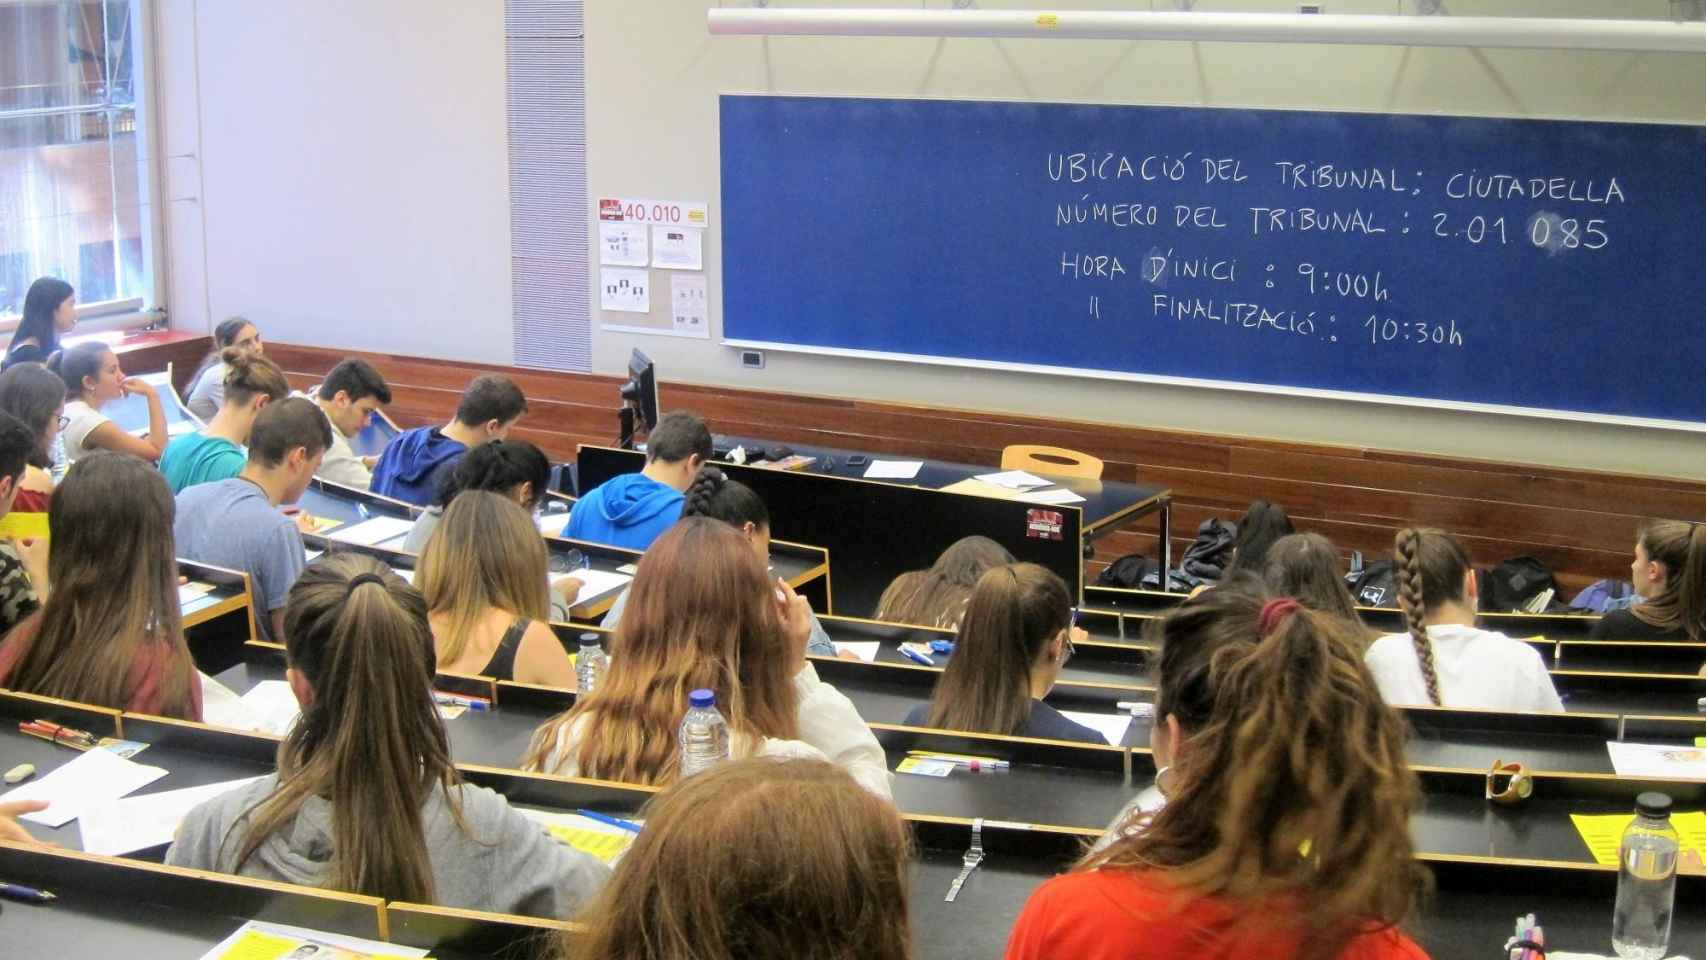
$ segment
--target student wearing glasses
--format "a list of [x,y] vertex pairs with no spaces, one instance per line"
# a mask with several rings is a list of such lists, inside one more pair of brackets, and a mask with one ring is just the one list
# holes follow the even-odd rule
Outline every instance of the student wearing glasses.
[[70,421],[65,415],[66,391],[63,380],[40,363],[18,363],[0,374],[0,410],[22,421],[35,437],[35,445],[27,456],[25,472],[18,484],[18,493],[11,509],[21,513],[47,513],[55,482],[48,470],[53,466],[58,438]]

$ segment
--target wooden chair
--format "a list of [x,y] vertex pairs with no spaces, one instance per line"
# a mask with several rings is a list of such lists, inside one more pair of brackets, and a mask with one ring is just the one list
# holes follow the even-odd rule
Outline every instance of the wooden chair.
[[1069,449],[1042,445],[1016,444],[1007,446],[1003,451],[1001,466],[1003,470],[1024,470],[1040,474],[1088,479],[1100,479],[1104,468],[1103,461],[1090,455]]

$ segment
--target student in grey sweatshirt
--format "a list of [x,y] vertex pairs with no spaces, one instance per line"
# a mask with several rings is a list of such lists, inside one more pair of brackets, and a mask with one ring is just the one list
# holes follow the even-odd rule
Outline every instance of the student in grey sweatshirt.
[[289,682],[304,710],[280,748],[277,773],[209,801],[189,812],[166,856],[167,863],[407,901],[560,919],[569,917],[604,884],[610,872],[599,860],[561,845],[490,790],[462,784],[449,756],[448,740],[430,692],[435,657],[424,601],[415,590],[373,558],[347,553],[328,556],[307,569],[290,593],[285,615]]

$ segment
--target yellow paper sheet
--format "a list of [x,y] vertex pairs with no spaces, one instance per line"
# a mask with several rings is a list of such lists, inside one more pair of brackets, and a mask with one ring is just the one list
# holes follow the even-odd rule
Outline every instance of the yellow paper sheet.
[[[1617,866],[1622,835],[1634,818],[1632,814],[1585,815],[1571,814],[1572,821],[1597,863],[1606,866]],[[1678,831],[1683,851],[1693,851],[1697,857],[1706,859],[1706,810],[1672,814],[1671,821]]]
[[0,518],[0,538],[8,537],[22,539],[43,539],[49,536],[48,514],[41,512],[11,512]]
[[614,834],[554,824],[550,824],[546,828],[554,838],[576,849],[596,857],[606,864],[612,864],[632,843],[632,835]]
[[256,931],[250,931],[219,956],[219,960],[274,960],[285,955],[297,945],[298,941],[291,938],[270,935]]

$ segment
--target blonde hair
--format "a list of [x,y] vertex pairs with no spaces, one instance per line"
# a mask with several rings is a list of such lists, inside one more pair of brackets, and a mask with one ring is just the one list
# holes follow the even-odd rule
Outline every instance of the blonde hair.
[[6,682],[11,689],[120,709],[129,709],[131,665],[157,645],[166,649],[168,665],[160,672],[161,712],[177,718],[193,714],[192,684],[199,683],[182,631],[173,532],[175,503],[165,480],[153,466],[127,454],[96,450],[74,463],[52,496],[49,514],[51,591],[39,615],[39,627]]
[[496,608],[510,615],[543,622],[549,619],[548,562],[545,544],[527,512],[512,500],[490,491],[468,490],[456,495],[430,538],[420,561],[416,582],[431,615],[446,617],[449,628],[435,635],[438,664],[453,663],[464,654],[471,637],[489,610]]
[[792,653],[775,599],[775,585],[743,534],[724,522],[703,517],[686,517],[676,523],[647,550],[639,563],[623,616],[612,641],[610,666],[596,689],[536,731],[522,768],[548,772],[566,758],[556,754],[564,733],[580,725],[578,741],[569,747],[580,775],[630,783],[657,784],[675,781],[679,753],[674,735],[693,689],[711,689],[732,733],[751,738],[797,739],[798,699],[789,669]]
[[908,904],[909,835],[895,808],[859,786],[843,769],[822,760],[757,758],[720,764],[659,794],[643,809],[646,825],[598,898],[580,915],[587,931],[565,936],[566,955],[577,960],[746,960],[750,958],[859,958],[863,960],[907,960],[911,955]]
[[1023,563],[992,568],[978,580],[959,627],[954,654],[934,688],[927,723],[932,727],[1007,735],[1016,734],[1024,727],[1032,711],[1031,672],[1049,642],[1071,624],[1071,593],[1058,575],[1036,564]]
[[308,566],[291,590],[285,612],[288,663],[305,676],[314,696],[278,750],[278,789],[238,819],[223,842],[246,830],[237,859],[238,871],[272,834],[287,828],[310,798],[326,798],[331,802],[333,848],[325,885],[330,889],[419,903],[435,902],[431,862],[425,839],[422,806],[433,790],[444,790],[457,825],[466,831],[455,789],[460,780],[451,759],[448,739],[432,698],[433,656],[424,600],[409,584],[371,556],[340,552]]

